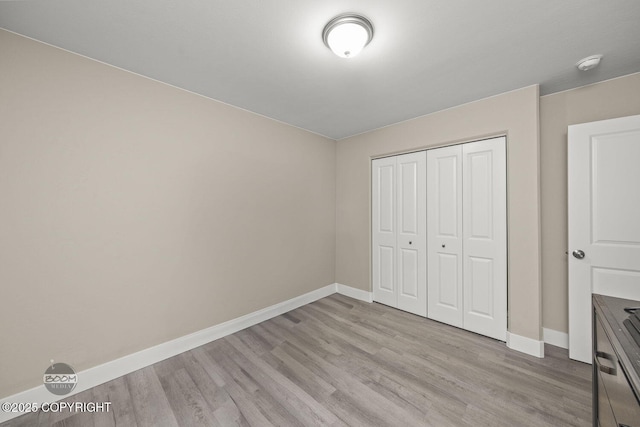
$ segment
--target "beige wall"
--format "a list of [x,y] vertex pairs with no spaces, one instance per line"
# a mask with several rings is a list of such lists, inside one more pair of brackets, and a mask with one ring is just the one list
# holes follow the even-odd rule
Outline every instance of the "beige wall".
[[336,281],[340,283],[370,291],[370,161],[372,157],[500,135],[507,134],[508,199],[509,291],[509,329],[512,333],[534,339],[540,339],[541,315],[539,193],[538,164],[538,86],[533,86],[443,111],[339,141],[337,149],[337,225]]
[[541,159],[542,257],[543,307],[543,327],[564,332],[568,332],[568,309],[567,266],[567,194],[567,126],[574,124],[640,114],[640,72],[612,80],[559,93],[545,96],[540,98]]
[[0,398],[39,385],[51,358],[82,370],[320,288],[335,282],[335,141],[5,32],[0,30],[0,337]]

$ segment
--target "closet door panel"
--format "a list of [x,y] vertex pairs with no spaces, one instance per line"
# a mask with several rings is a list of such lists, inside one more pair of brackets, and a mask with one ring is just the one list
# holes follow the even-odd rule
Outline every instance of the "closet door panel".
[[462,285],[462,173],[461,165],[462,155],[462,146],[451,146],[427,151],[427,219],[428,299],[428,317],[440,321],[459,327],[463,326]]
[[459,267],[461,262],[458,256],[454,254],[437,253],[437,266],[434,266],[439,277],[436,283],[438,287],[437,292],[437,304],[441,306],[447,307],[453,310],[458,310],[461,304],[459,290],[457,286],[451,286],[452,283],[460,283],[460,278],[458,277]]
[[426,302],[427,297],[426,286],[426,153],[424,151],[397,156],[397,203],[398,233],[397,238],[398,258],[397,262],[398,272],[397,280],[398,286],[398,308],[419,315],[426,316],[427,307]]
[[[395,248],[392,246],[380,244],[378,247],[377,254],[378,275],[379,287],[382,291],[391,293],[391,294],[395,293]],[[392,300],[388,301],[391,303]]]
[[397,249],[396,237],[397,233],[396,224],[396,201],[397,195],[396,172],[396,158],[389,158],[377,159],[372,161],[372,266],[373,296],[374,300],[394,307],[397,307],[397,298],[396,281],[397,273],[396,269]]
[[506,155],[505,138],[501,137],[462,145],[463,153],[463,258],[464,271],[463,275],[464,323],[465,329],[501,340],[506,340],[507,316],[506,216]]
[[493,298],[493,272],[494,268],[492,259],[473,257],[468,257],[467,262],[468,279],[467,282],[467,292],[464,296],[464,304],[466,312],[472,315],[492,318],[494,313]]
[[[416,250],[406,249],[401,248],[399,251],[400,260],[399,258],[399,298],[408,298],[413,300],[419,297],[418,280],[418,273],[419,265],[418,254]],[[402,307],[399,300],[399,308],[406,309]]]

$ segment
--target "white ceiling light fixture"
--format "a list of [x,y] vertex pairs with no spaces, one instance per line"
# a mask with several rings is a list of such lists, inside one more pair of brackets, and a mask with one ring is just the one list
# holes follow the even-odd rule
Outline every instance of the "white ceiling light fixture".
[[604,55],[592,55],[582,59],[576,63],[577,68],[582,71],[587,71],[592,69],[598,66],[602,59]]
[[330,21],[325,27],[323,31],[323,40],[326,46],[330,48],[337,56],[344,58],[351,58],[355,56],[372,40],[374,32],[371,22],[366,18],[360,15],[350,13],[337,16]]

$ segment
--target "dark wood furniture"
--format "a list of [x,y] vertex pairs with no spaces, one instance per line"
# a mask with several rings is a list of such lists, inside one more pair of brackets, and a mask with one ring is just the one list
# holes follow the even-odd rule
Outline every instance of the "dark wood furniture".
[[624,322],[630,315],[624,309],[630,307],[640,307],[640,301],[623,299],[593,294],[593,423],[594,427],[640,427],[640,346],[634,339]]

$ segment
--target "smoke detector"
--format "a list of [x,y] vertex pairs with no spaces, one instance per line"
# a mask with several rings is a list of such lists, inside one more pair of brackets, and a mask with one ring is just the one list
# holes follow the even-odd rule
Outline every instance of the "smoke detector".
[[602,59],[604,55],[594,55],[583,58],[575,64],[577,68],[582,71],[587,71],[592,69],[598,66]]

